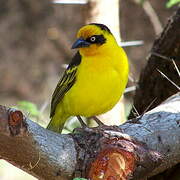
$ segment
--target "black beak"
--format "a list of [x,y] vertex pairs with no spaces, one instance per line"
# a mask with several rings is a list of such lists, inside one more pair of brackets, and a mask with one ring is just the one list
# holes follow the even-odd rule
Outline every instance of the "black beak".
[[90,43],[85,40],[81,38],[79,38],[79,40],[78,38],[72,46],[72,49],[79,48],[87,47],[91,45],[91,43]]

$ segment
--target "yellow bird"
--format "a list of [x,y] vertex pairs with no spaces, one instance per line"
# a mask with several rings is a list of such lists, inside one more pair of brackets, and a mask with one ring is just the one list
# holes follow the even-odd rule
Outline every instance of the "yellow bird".
[[127,56],[123,49],[118,45],[113,35],[107,26],[101,24],[94,23],[83,26],[78,32],[77,35],[78,40],[73,44],[72,49],[78,48],[78,50],[71,62],[65,71],[61,79],[58,83],[56,88],[53,94],[51,104],[51,111],[50,116],[51,120],[47,128],[51,130],[60,133],[62,130],[65,122],[70,116],[74,116],[81,117],[79,116],[89,117],[98,115],[106,112],[112,109],[119,100],[126,86],[128,78],[128,73],[129,69]]

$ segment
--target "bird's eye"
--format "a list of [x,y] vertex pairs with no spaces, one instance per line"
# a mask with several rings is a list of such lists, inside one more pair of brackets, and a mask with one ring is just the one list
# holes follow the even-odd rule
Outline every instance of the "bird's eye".
[[94,36],[93,35],[90,39],[91,42],[95,42],[96,41],[96,37]]

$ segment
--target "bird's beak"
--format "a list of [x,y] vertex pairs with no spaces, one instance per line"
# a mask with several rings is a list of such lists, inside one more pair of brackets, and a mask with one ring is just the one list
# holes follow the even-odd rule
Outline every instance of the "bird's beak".
[[90,43],[85,40],[81,38],[80,38],[76,40],[72,46],[72,49],[79,48],[87,47],[91,45],[91,43]]

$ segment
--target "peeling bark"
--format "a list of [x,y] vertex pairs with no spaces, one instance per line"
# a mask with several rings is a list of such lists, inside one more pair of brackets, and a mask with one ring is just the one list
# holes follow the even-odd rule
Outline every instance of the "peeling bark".
[[94,180],[100,180],[102,176],[106,180],[109,178],[126,179],[138,179],[148,177],[163,171],[168,168],[180,162],[180,107],[180,94],[176,94],[159,106],[147,113],[136,121],[139,123],[126,123],[120,127],[114,126],[108,126],[90,129],[76,131],[76,133],[65,135],[58,134],[45,129],[23,116],[21,112],[13,109],[9,109],[0,105],[0,156],[14,165],[41,179],[72,179],[72,177],[88,177]]
[[148,112],[140,119],[139,123],[142,123],[129,126],[128,123],[125,124],[120,127],[128,134],[142,142],[144,142],[147,144],[148,148],[156,150],[162,155],[164,155],[163,161],[160,166],[153,171],[152,172],[148,172],[144,169],[146,172],[146,176],[150,177],[172,167],[180,162],[180,93],[177,93],[177,94],[169,98],[159,106]]

